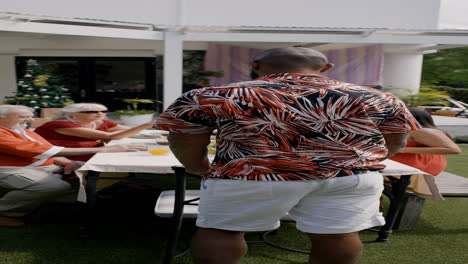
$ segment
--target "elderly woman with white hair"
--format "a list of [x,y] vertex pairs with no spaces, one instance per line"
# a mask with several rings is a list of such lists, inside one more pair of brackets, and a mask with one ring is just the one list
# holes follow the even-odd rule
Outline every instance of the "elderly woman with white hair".
[[[64,107],[59,114],[50,121],[36,128],[35,132],[43,137],[54,145],[68,147],[98,147],[111,140],[125,138],[136,134],[145,129],[151,128],[154,122],[145,123],[134,128],[130,128],[104,118],[108,111],[104,105],[93,103],[76,103]],[[73,157],[70,159],[81,161],[86,161],[92,157],[92,155],[86,155]]]

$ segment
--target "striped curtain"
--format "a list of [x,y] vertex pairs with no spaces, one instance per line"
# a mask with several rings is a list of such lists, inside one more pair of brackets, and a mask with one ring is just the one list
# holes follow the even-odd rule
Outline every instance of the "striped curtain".
[[[384,55],[382,45],[369,45],[360,47],[328,50],[321,50],[335,66],[323,75],[336,80],[362,85],[382,85],[383,59]],[[206,52],[204,66],[206,71],[224,72],[224,76],[219,78],[211,78],[210,85],[218,85],[241,81],[250,80],[250,64],[254,56],[263,50],[229,45],[213,44],[210,43]]]

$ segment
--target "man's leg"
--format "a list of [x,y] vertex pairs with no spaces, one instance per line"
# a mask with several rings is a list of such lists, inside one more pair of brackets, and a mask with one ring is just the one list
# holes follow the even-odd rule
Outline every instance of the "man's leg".
[[312,244],[309,261],[310,264],[354,264],[358,263],[363,251],[363,246],[357,231],[352,233],[340,234],[308,234]]
[[0,187],[9,190],[0,199],[0,215],[11,217],[21,217],[31,212],[40,205],[47,201],[53,200],[70,192],[71,186],[66,182],[60,179],[60,175],[56,175],[46,170],[37,168],[21,168],[15,174],[12,172],[0,174]]
[[199,228],[196,233],[192,241],[192,245],[191,247],[194,263],[199,264],[238,264],[243,256],[247,253],[247,245],[244,239],[244,232],[227,231],[223,230],[206,228]]

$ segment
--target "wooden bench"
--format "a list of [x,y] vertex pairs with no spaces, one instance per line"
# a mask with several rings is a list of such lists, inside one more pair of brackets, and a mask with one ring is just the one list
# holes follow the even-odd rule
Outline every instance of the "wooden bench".
[[[425,199],[410,193],[408,193],[404,198],[397,218],[393,230],[413,230],[418,222],[424,203]],[[468,178],[463,177],[446,172],[442,172],[442,173],[435,177],[435,181],[439,189],[440,194],[444,197],[468,197]]]

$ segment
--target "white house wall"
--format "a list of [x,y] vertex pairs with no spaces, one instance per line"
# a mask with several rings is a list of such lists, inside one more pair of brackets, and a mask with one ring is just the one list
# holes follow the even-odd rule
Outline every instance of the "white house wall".
[[384,87],[396,94],[404,94],[411,93],[413,94],[418,92],[420,85],[422,68],[423,54],[418,52],[412,53],[402,53],[384,52],[384,69],[383,73]]
[[441,0],[440,14],[439,19],[439,29],[468,29],[468,0]]
[[295,0],[283,1],[261,0],[243,0],[229,1],[209,0],[185,1],[186,19],[186,25],[211,25],[234,26],[253,26],[302,27],[311,27],[382,28],[400,28],[405,29],[426,28],[436,28],[439,9],[439,0],[397,0],[387,1],[365,0],[326,0]]
[[117,21],[154,24],[158,25],[162,24],[169,25],[178,23],[176,17],[178,0],[82,0],[78,1],[50,0],[37,1],[31,0],[17,0],[13,1],[7,0],[0,0],[0,11],[30,14],[37,15],[45,15],[58,17],[79,18],[86,18],[102,20]]
[[[11,33],[9,34],[0,34],[0,53],[6,51],[13,52],[19,56],[151,56],[163,54],[163,41],[140,40],[124,39],[87,37],[54,35],[46,34],[33,34]],[[65,55],[62,54],[68,51],[72,52]],[[35,53],[39,51],[40,54]]]
[[11,96],[16,90],[16,83],[15,60],[15,56],[11,54],[0,54],[0,70],[0,84],[0,102],[6,96]]
[[241,0],[231,1],[209,0],[134,0],[130,1],[122,0],[86,0],[74,1],[52,0],[35,1],[29,0],[1,0],[0,11],[60,17],[82,18],[143,23],[158,25],[203,26],[209,25],[214,26],[301,27],[389,28],[410,29],[435,29],[438,25],[439,8],[441,0],[400,0],[385,1],[367,0],[330,0],[326,1],[310,0]]

